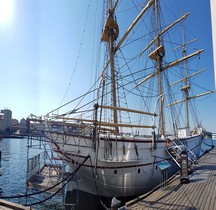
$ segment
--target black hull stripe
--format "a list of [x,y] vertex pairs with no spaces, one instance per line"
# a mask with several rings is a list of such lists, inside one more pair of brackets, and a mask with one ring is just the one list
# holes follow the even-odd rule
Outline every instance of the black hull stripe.
[[[126,137],[122,137],[121,139],[119,138],[115,139],[117,138],[109,138],[109,141],[115,141],[113,142],[119,141],[117,142],[122,142],[135,143],[133,142],[140,143],[150,143],[153,141],[151,140],[146,140],[145,138],[145,140],[137,138],[137,137],[130,139]],[[92,140],[92,137],[90,136],[84,136],[72,134],[67,134],[67,136],[83,139],[81,138],[85,138],[87,140]],[[200,135],[195,135],[197,136],[190,136],[190,138],[181,138],[180,141],[188,141],[199,136]],[[156,143],[162,143],[166,142],[166,140],[157,140]],[[59,135],[64,135],[66,134],[55,132],[49,132],[52,133]],[[108,140],[104,137],[101,137],[100,140],[106,141]],[[150,136],[149,138],[151,138]]]

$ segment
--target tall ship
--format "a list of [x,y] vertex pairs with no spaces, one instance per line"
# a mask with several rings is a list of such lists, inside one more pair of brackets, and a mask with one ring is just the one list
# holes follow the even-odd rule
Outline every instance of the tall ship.
[[[82,95],[61,106],[45,115],[43,121],[45,125],[45,134],[58,156],[69,164],[71,172],[79,167],[79,179],[74,187],[84,192],[107,197],[122,197],[138,195],[146,192],[160,183],[162,170],[160,166],[165,163],[168,168],[168,177],[180,169],[181,151],[187,151],[189,165],[193,164],[199,156],[203,137],[203,129],[200,122],[196,116],[195,100],[200,97],[215,92],[211,90],[202,91],[200,82],[197,86],[195,81],[206,69],[197,69],[203,49],[197,49],[190,47],[196,43],[196,39],[186,40],[185,24],[190,14],[186,13],[172,19],[169,13],[168,7],[170,1],[151,0],[147,1],[131,1],[126,3],[119,0],[105,0],[103,6],[103,25],[101,29],[101,37],[99,41],[101,45],[101,51],[97,56],[100,60],[100,70],[93,86]],[[81,84],[77,88],[81,89],[85,86]]]

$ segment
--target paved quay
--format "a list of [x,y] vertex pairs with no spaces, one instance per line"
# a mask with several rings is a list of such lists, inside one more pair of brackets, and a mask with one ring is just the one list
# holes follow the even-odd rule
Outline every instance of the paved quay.
[[160,188],[156,190],[146,194],[142,195],[137,198],[126,203],[128,210],[153,210],[157,209],[164,210],[168,209],[173,210],[173,209],[178,210],[215,210],[216,208],[216,148],[214,148],[200,158],[197,161],[193,168],[193,172],[189,176],[189,184],[181,184],[180,179],[180,175],[178,174],[172,179],[168,181],[165,189]]

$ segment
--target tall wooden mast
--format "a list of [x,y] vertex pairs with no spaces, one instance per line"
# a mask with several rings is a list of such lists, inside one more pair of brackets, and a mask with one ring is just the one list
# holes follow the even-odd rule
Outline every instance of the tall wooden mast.
[[[114,45],[114,41],[116,38],[114,36],[114,29],[110,28],[109,31],[110,36],[109,37],[109,48],[111,63],[110,61],[111,71],[111,86],[112,98],[113,106],[116,107],[117,107],[116,94],[116,88],[115,71],[115,58]],[[109,13],[109,17],[114,21],[113,15],[112,0],[110,0],[110,6]],[[117,125],[118,121],[117,110],[113,109],[113,120]],[[115,127],[115,132],[118,133],[118,127]]]
[[[188,83],[188,78],[187,65],[187,61],[186,59],[183,63],[184,73],[184,87],[181,88],[181,89],[184,93],[185,99],[186,119],[185,117],[186,121],[186,126],[188,129],[189,125],[189,102],[188,97],[189,99],[189,93],[190,85]],[[186,55],[186,45],[185,41],[184,26],[184,21],[182,21],[182,37],[183,41],[182,48],[183,46],[182,51],[182,57],[185,57]]]
[[[112,105],[113,107],[117,107],[116,91],[116,87],[115,68],[115,41],[118,37],[119,29],[117,23],[114,18],[114,11],[116,7],[116,5],[118,1],[117,0],[114,6],[113,5],[112,0],[110,0],[109,3],[108,16],[103,32],[101,40],[107,42],[108,44],[110,59],[110,64],[111,84],[112,101]],[[117,125],[118,124],[118,120],[117,109],[113,109],[113,123]],[[115,132],[116,134],[119,133],[119,129],[118,126],[115,126]]]
[[[110,66],[111,87],[112,101],[112,106],[108,106],[108,108],[112,109],[113,117],[114,132],[115,133],[119,133],[119,127],[122,126],[118,121],[118,111],[123,110],[118,107],[116,89],[117,89],[116,85],[116,81],[115,74],[116,76],[115,61],[115,55],[118,50],[128,35],[147,10],[154,4],[155,0],[150,0],[140,12],[131,24],[123,35],[122,37],[116,45],[115,41],[117,40],[119,33],[119,28],[117,23],[114,17],[114,13],[118,3],[118,0],[115,0],[115,3],[113,4],[112,0],[109,0],[109,6],[107,14],[108,14],[107,19],[104,26],[101,38],[101,41],[106,42],[108,46],[109,52],[109,56],[110,56],[102,72],[101,76],[103,75],[105,70]],[[128,110],[129,112],[132,110]]]
[[159,103],[159,110],[160,128],[160,132],[161,136],[163,136],[165,135],[164,116],[164,100],[163,94],[164,94],[163,90],[162,77],[161,72],[162,74],[162,61],[164,54],[164,48],[161,44],[160,36],[158,36],[160,32],[159,30],[160,26],[159,8],[159,4],[158,0],[156,0],[155,3],[154,10],[155,8],[155,29],[157,38],[156,41],[156,51],[157,51],[155,55],[156,55],[157,71],[158,84],[159,96],[160,94]]

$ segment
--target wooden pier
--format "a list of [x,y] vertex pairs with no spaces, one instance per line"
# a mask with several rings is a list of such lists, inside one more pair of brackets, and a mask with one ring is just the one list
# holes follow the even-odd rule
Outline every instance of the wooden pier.
[[4,200],[0,199],[0,210],[31,210],[29,209],[33,210],[32,208],[23,206],[22,205],[11,202]]
[[165,188],[160,188],[156,189],[133,200],[126,203],[128,210],[147,210],[160,209],[167,210],[165,209],[186,210],[206,210],[204,209],[212,210],[216,209],[216,148],[214,148],[200,158],[194,166],[193,169],[193,173],[190,174],[188,184],[182,184],[180,181],[180,174],[169,180]]

